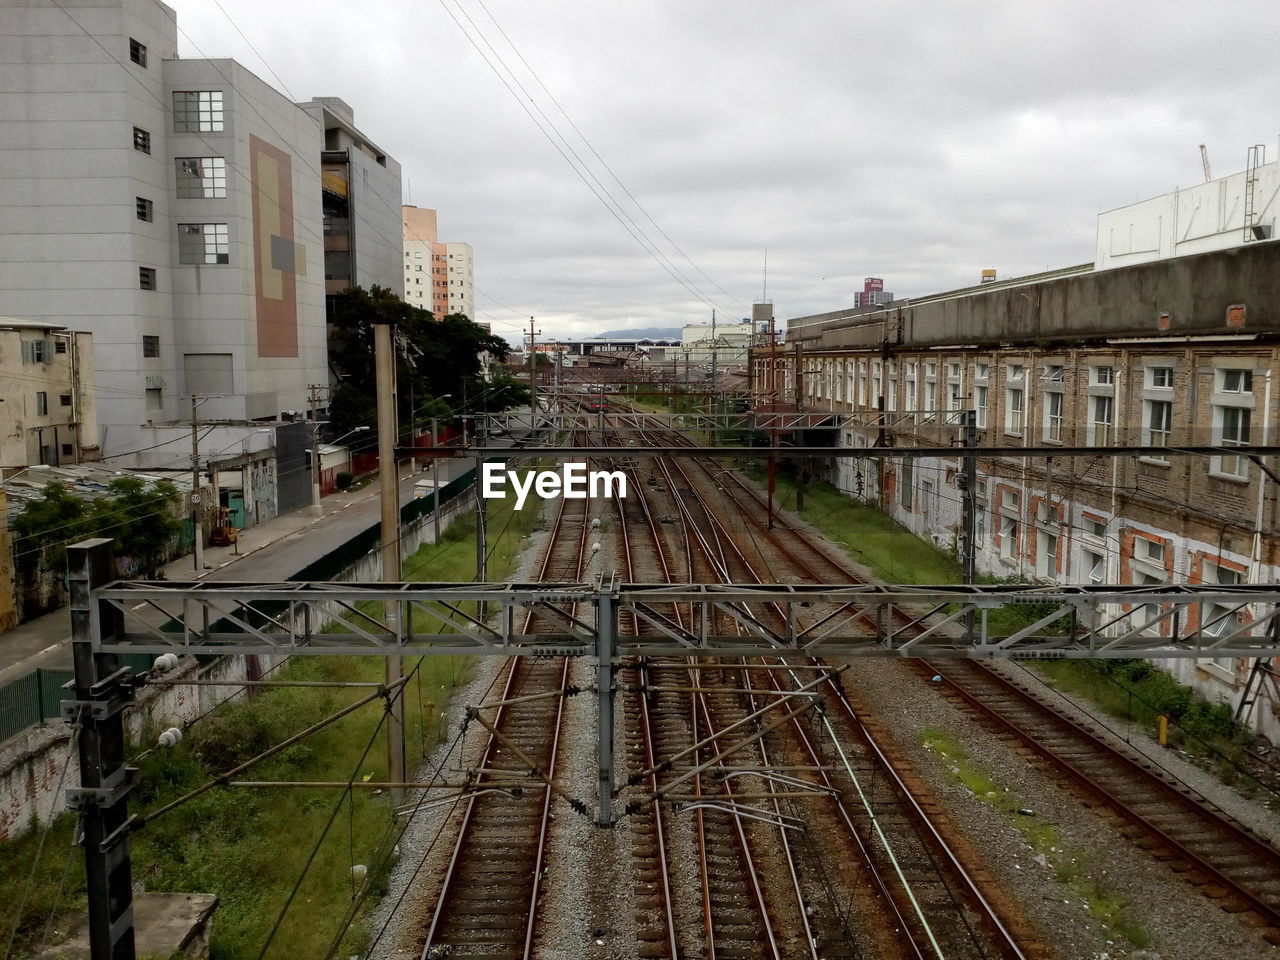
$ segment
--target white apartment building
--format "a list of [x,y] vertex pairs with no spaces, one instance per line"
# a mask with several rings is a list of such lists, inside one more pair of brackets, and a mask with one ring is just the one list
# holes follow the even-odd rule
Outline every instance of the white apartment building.
[[463,314],[475,320],[474,272],[472,247],[466,243],[451,243],[445,243],[447,263],[448,314]]
[[474,257],[472,247],[468,243],[438,241],[437,210],[406,205],[402,209],[402,224],[405,300],[414,306],[431,311],[438,318],[459,312],[475,320]]
[[[350,110],[338,100],[317,100],[300,107],[233,60],[177,59],[175,11],[156,0],[80,0],[73,4],[0,4],[0,313],[92,332],[102,455],[112,457],[138,450],[136,465],[158,465],[183,454],[174,425],[190,418],[190,395],[208,396],[199,406],[200,419],[235,424],[276,420],[283,412],[307,409],[307,384],[328,382],[325,319],[326,233],[322,210],[322,155],[351,146]],[[364,169],[385,170],[383,239],[379,282],[397,289],[400,270],[385,267],[396,242],[399,170],[381,154],[356,159],[359,188],[378,181]]]

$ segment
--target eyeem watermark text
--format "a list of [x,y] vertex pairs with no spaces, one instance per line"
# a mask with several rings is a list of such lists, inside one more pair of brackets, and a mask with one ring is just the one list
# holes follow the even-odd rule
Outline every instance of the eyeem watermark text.
[[515,509],[522,509],[531,490],[544,500],[562,497],[569,499],[581,499],[618,496],[623,498],[627,497],[627,478],[622,471],[588,471],[585,463],[569,462],[562,464],[560,471],[548,470],[522,472],[505,470],[502,464],[487,463],[482,466],[482,496],[487,499],[506,499],[506,486],[508,482],[515,491]]

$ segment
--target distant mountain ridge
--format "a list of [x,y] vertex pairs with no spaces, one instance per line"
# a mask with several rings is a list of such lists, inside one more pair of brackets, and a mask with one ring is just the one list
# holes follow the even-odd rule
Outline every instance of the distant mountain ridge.
[[679,339],[682,333],[681,328],[655,328],[634,328],[609,331],[597,334],[599,339]]

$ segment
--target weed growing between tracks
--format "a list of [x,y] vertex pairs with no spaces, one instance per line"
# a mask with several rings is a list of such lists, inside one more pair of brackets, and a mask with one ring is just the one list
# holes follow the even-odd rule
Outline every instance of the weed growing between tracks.
[[[331,788],[254,789],[221,786],[157,819],[133,837],[134,882],[147,890],[213,892],[221,899],[214,917],[211,956],[219,960],[254,960],[342,792]],[[133,813],[155,809],[368,693],[368,689],[277,688],[220,709],[191,728],[179,748],[152,753],[141,762],[141,786],[130,798]],[[353,894],[352,864],[372,865],[390,834],[391,815],[385,792],[355,788],[322,844],[267,956],[283,958],[324,956]],[[348,780],[380,719],[381,705],[375,702],[237,777],[254,781]],[[451,692],[469,673],[469,658],[427,657],[405,692],[410,758],[420,758],[444,735],[440,715]],[[42,940],[46,919],[55,907],[74,822],[66,814],[53,823],[20,926],[15,956],[27,956]],[[475,572],[474,516],[455,520],[436,545],[425,546],[404,562],[405,580],[471,581]],[[34,862],[39,830],[0,846],[0,951],[6,942]],[[537,509],[513,511],[502,500],[489,514],[491,578],[510,574],[541,514]],[[298,657],[271,675],[271,679],[377,681],[384,677],[382,658]],[[83,855],[73,850],[66,894],[57,905],[59,917],[84,911]],[[375,781],[386,779],[385,741],[381,735],[356,775]],[[336,955],[346,957],[361,951],[367,932],[354,927]],[[374,896],[381,895],[386,877],[375,877]]]
[[1024,813],[1023,800],[995,781],[955,742],[937,728],[926,728],[919,732],[920,743],[938,757],[947,768],[953,780],[964,787],[980,801],[1000,811],[1022,835],[1031,852],[1031,862],[1052,869],[1058,882],[1067,888],[1071,897],[1083,904],[1090,914],[1113,935],[1123,938],[1136,947],[1144,948],[1150,945],[1149,933],[1128,913],[1129,898],[1108,889],[1092,877],[1088,861],[1084,855],[1067,847],[1059,830],[1033,813]]

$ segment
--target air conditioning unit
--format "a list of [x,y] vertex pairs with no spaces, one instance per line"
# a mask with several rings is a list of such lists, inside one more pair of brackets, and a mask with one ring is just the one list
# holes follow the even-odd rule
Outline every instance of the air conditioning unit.
[[1271,224],[1255,224],[1250,227],[1254,240],[1266,240],[1271,239],[1273,230]]

